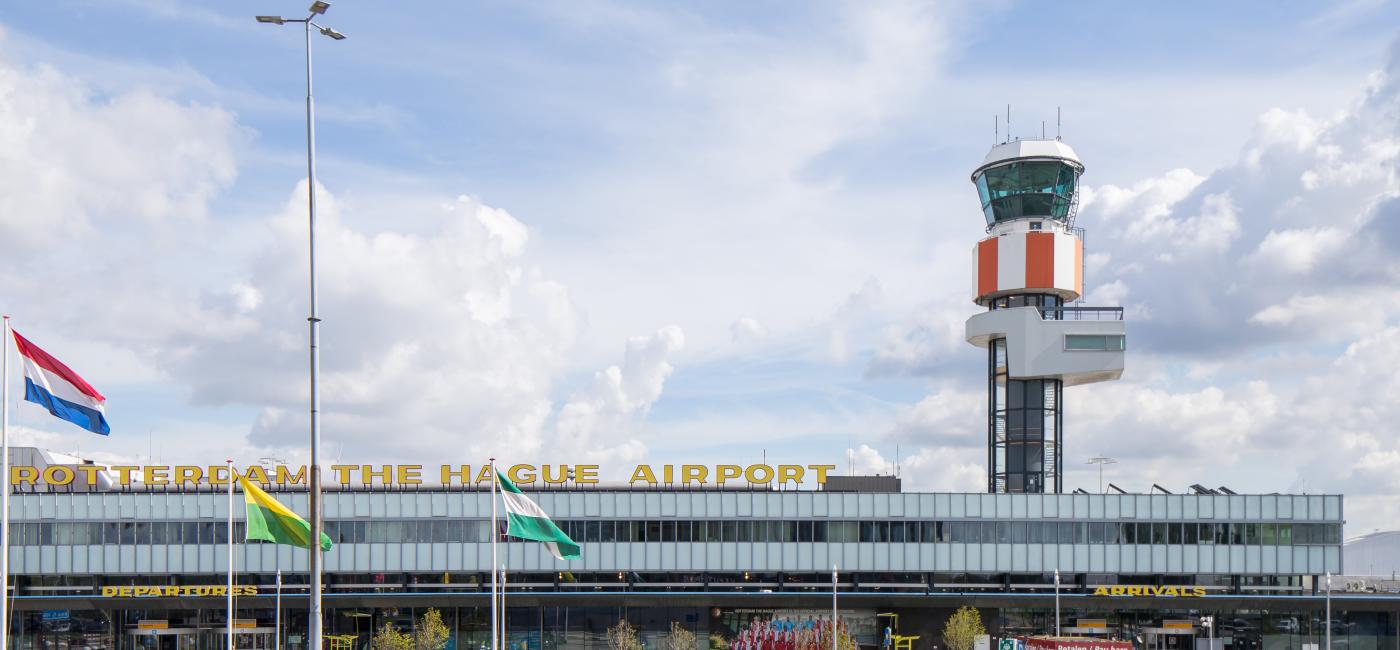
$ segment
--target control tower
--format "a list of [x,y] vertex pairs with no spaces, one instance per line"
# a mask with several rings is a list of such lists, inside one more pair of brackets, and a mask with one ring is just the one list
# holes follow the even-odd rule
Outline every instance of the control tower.
[[987,236],[973,248],[974,301],[988,310],[968,319],[965,331],[967,342],[988,350],[988,491],[994,493],[1057,493],[1063,490],[1063,389],[1069,386],[1119,379],[1124,366],[1125,332],[1121,307],[1086,307],[1073,303],[1082,295],[1083,230],[1074,228],[1078,182],[1085,168],[1071,147],[1056,139],[1011,140],[995,146],[972,174],[987,224]]

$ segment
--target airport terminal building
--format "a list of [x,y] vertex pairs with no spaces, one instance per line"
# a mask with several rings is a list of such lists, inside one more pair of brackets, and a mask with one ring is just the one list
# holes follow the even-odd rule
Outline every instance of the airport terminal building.
[[[832,476],[821,490],[573,486],[529,492],[583,548],[581,561],[557,561],[535,542],[506,541],[500,559],[507,572],[507,628],[512,647],[534,650],[607,647],[603,630],[625,616],[650,639],[676,621],[695,632],[705,647],[719,647],[756,622],[817,620],[830,614],[833,564],[841,613],[863,646],[878,648],[891,613],[900,615],[898,633],[922,636],[918,647],[935,647],[943,619],[961,604],[977,605],[994,636],[1054,630],[1055,570],[1060,570],[1061,624],[1066,632],[1137,640],[1143,648],[1191,649],[1209,634],[1198,617],[1217,612],[1214,635],[1229,650],[1304,650],[1323,636],[1324,574],[1340,571],[1343,499],[1336,495],[1163,494],[904,494],[893,477],[850,479]],[[184,650],[224,647],[228,496],[219,488],[132,485],[68,492],[54,486],[13,496],[11,540],[15,647],[25,650],[90,648]],[[326,554],[326,635],[343,635],[358,650],[385,620],[406,626],[428,606],[440,609],[453,632],[451,648],[481,648],[489,640],[490,493],[474,487],[376,487],[334,489],[325,495],[324,520],[336,546]],[[307,552],[299,548],[240,542],[234,547],[238,646],[273,648],[277,572],[282,571],[282,648],[304,650]],[[1392,595],[1334,593],[1333,634],[1353,649],[1395,650],[1400,599]],[[298,512],[307,512],[305,492],[273,492]],[[234,505],[235,538],[243,515],[241,495]]]

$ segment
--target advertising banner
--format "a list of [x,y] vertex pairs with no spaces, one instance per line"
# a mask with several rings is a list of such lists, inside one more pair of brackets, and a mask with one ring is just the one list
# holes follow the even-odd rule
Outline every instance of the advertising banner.
[[1062,637],[1031,637],[1026,640],[1026,650],[1132,650],[1132,643],[1127,641],[1114,641],[1092,638]]

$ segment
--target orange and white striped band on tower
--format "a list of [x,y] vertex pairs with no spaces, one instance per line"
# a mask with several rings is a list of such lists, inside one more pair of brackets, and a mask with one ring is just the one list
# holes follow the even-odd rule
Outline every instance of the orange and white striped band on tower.
[[987,301],[1000,296],[1021,293],[1054,293],[1067,301],[1077,299],[1082,292],[1082,242],[1074,235],[1057,231],[1016,231],[999,235],[994,235],[980,241],[973,249],[973,269],[975,302],[985,305]]

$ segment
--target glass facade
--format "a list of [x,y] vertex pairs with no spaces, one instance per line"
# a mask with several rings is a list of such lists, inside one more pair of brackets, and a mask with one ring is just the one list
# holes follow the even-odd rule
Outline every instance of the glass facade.
[[[733,650],[746,631],[801,628],[830,610],[831,565],[838,564],[841,614],[865,650],[881,648],[883,613],[900,613],[901,632],[937,639],[946,616],[960,604],[976,598],[991,632],[1047,631],[1053,622],[1056,569],[1067,624],[1077,617],[1107,618],[1111,633],[1134,641],[1141,650],[1197,650],[1190,632],[1162,635],[1163,620],[1217,610],[1233,650],[1307,650],[1322,601],[1320,574],[1340,569],[1343,502],[1338,495],[973,494],[702,489],[533,490],[531,494],[583,548],[583,559],[557,563],[538,543],[502,537],[499,555],[510,569],[505,636],[513,650],[603,650],[608,628],[624,618],[637,628],[646,648],[658,647],[673,622],[698,635],[698,650]],[[12,504],[13,648],[25,650],[224,650],[224,598],[213,591],[226,581],[227,496],[221,492],[131,491],[18,495]],[[490,493],[468,489],[328,491],[325,527],[337,544],[326,556],[326,632],[350,643],[335,650],[366,650],[373,630],[387,622],[409,630],[428,606],[439,610],[452,634],[447,650],[489,646]],[[237,585],[258,588],[237,597],[237,650],[272,650],[278,640],[273,605],[277,570],[283,571],[282,649],[305,650],[305,551],[287,546],[240,542],[234,550]],[[1336,640],[1364,650],[1398,650],[1382,628],[1396,623],[1396,596],[1351,593],[1333,597]],[[1102,585],[1190,586],[1206,593],[1194,598],[1117,598],[1097,595]],[[1023,396],[1003,411],[1044,410]],[[299,510],[304,492],[273,493]],[[242,538],[242,511],[235,507],[234,539]]]
[[1006,338],[996,338],[989,347],[989,398],[988,405],[989,427],[989,491],[997,493],[1024,493],[1061,492],[1061,454],[1059,442],[1062,425],[1061,396],[1064,382],[1057,379],[1013,379],[1009,377],[1006,356]]
[[1079,175],[1080,169],[1066,162],[1054,161],[1015,162],[987,169],[976,176],[975,182],[988,225],[1007,220],[1035,217],[1063,220],[1068,217]]
[[1060,309],[1064,307],[1064,302],[1059,296],[1048,294],[1017,294],[1015,295],[1001,296],[988,303],[989,310],[994,310],[1030,306],[1041,308],[1042,312],[1042,318],[1049,320],[1057,320],[1061,314]]
[[[762,489],[584,489],[531,491],[532,497],[572,536],[586,546],[581,564],[556,560],[536,544],[508,542],[519,571],[666,574],[689,571],[712,576],[758,571],[791,576],[817,574],[833,565],[923,575],[969,571],[993,573],[1049,571],[1166,575],[1318,575],[1341,570],[1340,525],[1346,518],[1339,495],[1115,494],[1056,494],[1046,493],[953,493],[850,492]],[[204,491],[157,490],[17,495],[13,503],[11,570],[24,596],[32,583],[42,593],[69,583],[42,584],[56,578],[79,580],[88,591],[113,576],[218,575],[225,554],[227,495]],[[335,489],[326,494],[325,522],[336,547],[325,554],[326,570],[337,576],[390,570],[421,576],[487,571],[490,554],[490,494],[479,489]],[[1025,421],[1045,420],[1054,403],[1033,400],[1046,389],[1020,381],[1021,397],[1004,390],[997,396],[1010,450],[1034,448],[1036,432]],[[240,542],[234,550],[238,567],[252,576],[305,567],[305,553],[286,546]],[[273,492],[293,509],[305,511],[305,492]],[[235,507],[233,537],[241,541],[243,511]]]
[[[1187,521],[1144,522],[1122,521],[944,520],[812,520],[743,519],[737,520],[663,519],[642,521],[601,519],[581,520],[562,519],[555,522],[575,541],[586,543],[698,543],[713,542],[796,543],[910,543],[1155,544],[1285,546],[1340,545],[1340,524],[1280,522],[1230,523]],[[19,547],[191,545],[214,545],[227,540],[225,522],[156,521],[112,526],[102,522],[46,522],[18,524],[12,528],[12,546]],[[489,520],[406,519],[393,521],[333,520],[325,522],[327,533],[336,544],[489,543]],[[241,543],[260,544],[258,540],[243,542],[243,522],[235,522],[235,539]]]
[[1064,349],[1078,351],[1125,351],[1125,335],[1103,335],[1065,334],[1064,339]]

